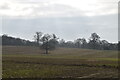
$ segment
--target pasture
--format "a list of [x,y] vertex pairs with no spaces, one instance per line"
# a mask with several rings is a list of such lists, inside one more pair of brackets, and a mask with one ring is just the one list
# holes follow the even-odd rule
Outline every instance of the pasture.
[[101,51],[103,50],[94,50],[86,49],[68,48],[57,48],[56,50],[48,52],[50,53],[48,54],[44,54],[44,51],[36,47],[16,46],[3,46],[2,50],[3,55],[2,53],[3,74],[2,77],[5,78],[118,78],[118,51],[107,50]]

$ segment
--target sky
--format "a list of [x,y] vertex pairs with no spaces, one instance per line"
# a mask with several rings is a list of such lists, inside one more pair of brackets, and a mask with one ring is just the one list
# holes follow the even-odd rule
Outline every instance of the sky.
[[2,28],[0,32],[0,34],[7,34],[11,36],[23,38],[24,39],[33,40],[33,37],[36,31],[39,31],[44,33],[55,34],[60,38],[62,39],[62,38],[68,41],[69,40],[74,40],[78,38],[83,38],[83,37],[87,39],[90,37],[91,33],[96,33],[102,38],[100,39],[104,39],[110,42],[117,42],[118,40],[118,1],[120,0],[1,0],[0,3],[0,28]]

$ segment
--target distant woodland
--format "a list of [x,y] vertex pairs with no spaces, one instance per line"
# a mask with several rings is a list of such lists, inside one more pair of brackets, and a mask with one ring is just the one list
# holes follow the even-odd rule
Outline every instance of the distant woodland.
[[2,45],[17,46],[36,46],[44,49],[51,50],[56,48],[57,47],[75,48],[79,48],[90,49],[107,50],[120,50],[120,41],[117,43],[109,43],[108,41],[104,40],[100,40],[100,36],[98,34],[94,33],[92,33],[88,41],[87,42],[85,38],[78,38],[73,41],[66,41],[63,39],[56,38],[58,37],[54,34],[50,35],[51,34],[46,34],[42,35],[44,34],[40,32],[36,32],[34,36],[35,41],[31,41],[18,38],[17,38],[10,36],[6,35],[2,35],[0,38],[2,38]]

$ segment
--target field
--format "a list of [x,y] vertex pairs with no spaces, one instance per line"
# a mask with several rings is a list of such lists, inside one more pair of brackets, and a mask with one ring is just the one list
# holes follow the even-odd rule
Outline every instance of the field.
[[118,51],[114,51],[108,50],[110,51],[104,50],[105,51],[99,50],[80,49],[74,48],[57,48],[56,50],[48,52],[50,53],[48,54],[44,54],[44,51],[43,51],[36,47],[20,47],[14,46],[16,47],[10,46],[3,46],[2,65],[3,63],[3,73],[2,77],[5,78],[118,78]]

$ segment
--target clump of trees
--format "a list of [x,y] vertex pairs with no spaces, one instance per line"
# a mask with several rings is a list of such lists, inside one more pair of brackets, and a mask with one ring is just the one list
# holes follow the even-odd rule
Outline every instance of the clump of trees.
[[105,50],[118,50],[118,47],[120,43],[116,43],[112,44],[114,43],[109,43],[108,41],[104,40],[100,40],[100,36],[98,34],[94,33],[92,33],[87,43],[87,40],[84,38],[78,38],[75,40],[73,41],[75,42],[69,41],[65,42],[64,38],[63,40],[62,38],[59,42],[59,47],[65,47],[78,48],[92,49]]
[[2,38],[2,45],[6,45],[19,46],[36,46],[40,48],[41,49],[45,50],[45,54],[48,54],[49,50],[53,50],[57,47],[61,47],[72,48],[77,48],[92,49],[107,50],[120,50],[120,41],[117,43],[109,43],[109,42],[105,40],[101,40],[99,35],[96,33],[92,33],[89,39],[88,38],[88,42],[85,38],[77,38],[76,40],[72,41],[65,41],[64,39],[60,39],[54,34],[44,34],[41,32],[36,32],[34,36],[35,41],[31,41],[18,38],[16,38],[6,35],[2,35],[0,38]]
[[85,48],[87,46],[87,42],[85,38],[79,38],[75,40],[74,43],[77,48]]

